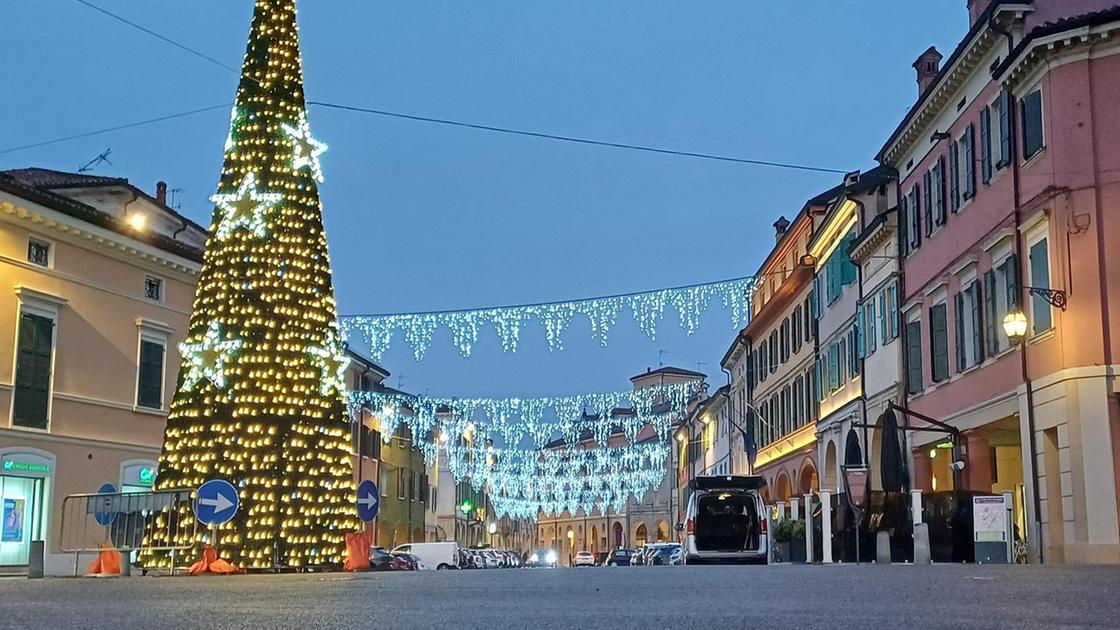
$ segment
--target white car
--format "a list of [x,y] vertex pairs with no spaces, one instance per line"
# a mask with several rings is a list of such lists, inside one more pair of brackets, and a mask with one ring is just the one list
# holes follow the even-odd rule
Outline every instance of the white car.
[[768,561],[768,538],[766,509],[759,492],[767,484],[761,476],[701,476],[690,481],[692,492],[687,508],[686,521],[678,527],[684,532],[683,557],[684,564],[696,564],[726,562],[757,563],[764,564]]
[[584,566],[595,566],[595,558],[593,553],[589,551],[578,551],[574,557],[573,566],[577,567]]

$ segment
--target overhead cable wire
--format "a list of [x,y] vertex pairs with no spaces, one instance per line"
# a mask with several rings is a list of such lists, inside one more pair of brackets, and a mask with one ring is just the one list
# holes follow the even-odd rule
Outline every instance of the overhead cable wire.
[[[397,112],[374,108],[319,101],[309,101],[308,105],[355,113],[359,113],[513,135],[549,140],[692,158],[813,172],[842,174],[848,171],[816,166],[769,160],[746,158],[702,152],[679,150],[632,143],[617,142],[542,132],[442,118]],[[191,47],[86,0],[74,1],[135,29],[228,71],[240,74],[239,69]],[[0,154],[118,130],[111,128],[43,142],[0,150]],[[160,121],[153,120],[122,126],[121,129]],[[168,117],[168,119],[190,115],[198,110]]]

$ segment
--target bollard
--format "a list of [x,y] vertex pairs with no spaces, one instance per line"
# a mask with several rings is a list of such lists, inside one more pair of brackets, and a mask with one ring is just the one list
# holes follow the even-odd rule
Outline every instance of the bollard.
[[911,516],[913,524],[923,523],[922,512],[922,490],[918,489],[911,490]]
[[44,577],[44,563],[45,543],[41,540],[35,540],[30,543],[28,570],[28,579],[40,579]]
[[814,529],[812,503],[813,498],[811,493],[804,494],[806,519],[806,535],[805,539],[806,549],[806,563],[811,565],[814,561],[814,538],[813,540]]
[[931,564],[931,557],[928,528],[928,524],[924,523],[919,523],[914,526],[914,565],[926,565]]
[[878,531],[876,538],[876,564],[888,565],[891,564],[891,559],[890,540],[888,532],[884,531]]
[[122,558],[120,575],[124,577],[129,577],[131,574],[131,552],[124,552],[121,554]]
[[829,564],[833,562],[832,551],[832,512],[830,491],[826,490],[822,490],[820,494],[821,498],[822,514],[822,564]]

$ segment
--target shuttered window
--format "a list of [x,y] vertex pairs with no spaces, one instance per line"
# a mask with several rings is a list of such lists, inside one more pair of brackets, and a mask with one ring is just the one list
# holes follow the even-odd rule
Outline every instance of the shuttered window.
[[945,303],[941,303],[930,308],[931,369],[931,377],[934,382],[940,382],[948,378],[949,374],[948,340],[947,333],[947,307]]
[[960,177],[959,154],[959,146],[957,142],[950,143],[949,169],[950,191],[950,198],[951,210],[955,213],[960,208],[961,202],[961,198],[959,182]]
[[1009,116],[1011,105],[1011,98],[1010,93],[1005,91],[1001,93],[997,103],[999,138],[999,155],[996,164],[996,170],[1001,169],[1007,166],[1010,162],[1010,152],[1011,129]]
[[1038,153],[1044,146],[1043,117],[1041,91],[1037,89],[1024,97],[1021,102],[1023,149],[1023,159],[1026,160]]
[[962,164],[961,163],[963,180],[961,184],[962,192],[962,196],[964,200],[971,199],[975,193],[975,138],[974,127],[971,123],[966,129],[964,135],[961,140]]
[[21,312],[19,326],[12,422],[14,426],[41,429],[47,429],[52,366],[53,334],[54,322],[51,318]]
[[924,388],[923,377],[923,363],[921,343],[921,327],[920,320],[906,323],[906,332],[905,336],[907,355],[907,390],[909,394],[916,394],[922,392]]
[[933,175],[932,171],[928,171],[923,175],[924,191],[924,205],[926,209],[925,220],[925,233],[927,237],[931,235],[934,229],[935,207],[933,197]]
[[[1044,238],[1031,245],[1029,249],[1030,280],[1032,287],[1042,289],[1050,289],[1050,278],[1048,260],[1048,241]],[[1046,299],[1039,295],[1033,295],[1031,304],[1033,333],[1038,334],[1050,330],[1052,323],[1052,307]]]
[[140,343],[138,375],[137,406],[153,409],[160,409],[162,405],[163,368],[165,347],[163,343],[150,340],[142,339]]
[[903,195],[898,204],[898,226],[899,246],[903,257],[908,256],[911,250],[908,233],[909,217],[908,198]]
[[991,106],[986,106],[981,110],[980,117],[980,137],[981,159],[981,171],[982,181],[985,185],[990,182],[993,170],[992,158],[991,133]]
[[992,269],[984,273],[984,293],[983,297],[984,307],[985,335],[987,342],[987,356],[991,357],[996,355],[1000,351],[999,334],[998,327],[1000,323],[999,311],[997,301],[997,283],[996,274]]
[[965,345],[965,338],[966,328],[964,312],[965,308],[964,292],[959,292],[954,297],[955,348],[956,358],[956,368],[958,372],[964,371],[968,367]]

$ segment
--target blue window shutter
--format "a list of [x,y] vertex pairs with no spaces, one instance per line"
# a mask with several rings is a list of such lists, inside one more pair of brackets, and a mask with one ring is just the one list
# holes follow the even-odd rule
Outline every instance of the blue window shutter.
[[857,305],[855,322],[855,329],[857,332],[857,343],[858,355],[861,357],[866,356],[865,337],[863,334],[863,324],[866,313],[865,306],[861,304]]
[[1017,255],[1013,254],[1005,261],[1006,268],[1007,302],[1007,306],[1010,311],[1020,306],[1019,273],[1019,265]]
[[877,346],[876,319],[876,298],[873,296],[867,304],[865,313],[866,319],[866,332],[867,354],[874,352]]
[[885,345],[890,341],[889,324],[889,320],[890,314],[887,309],[887,296],[889,292],[889,288],[879,292],[879,316],[882,320],[880,327],[880,339],[881,345]]

